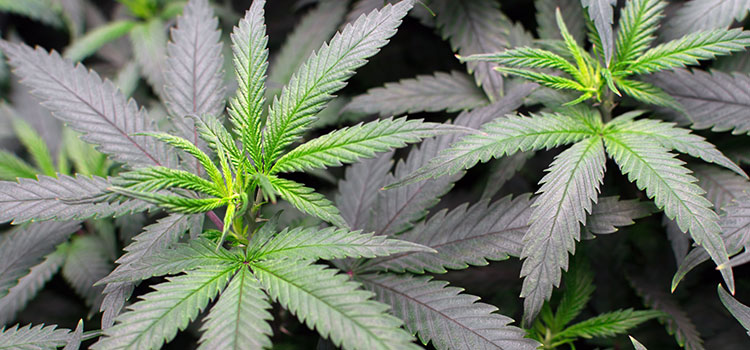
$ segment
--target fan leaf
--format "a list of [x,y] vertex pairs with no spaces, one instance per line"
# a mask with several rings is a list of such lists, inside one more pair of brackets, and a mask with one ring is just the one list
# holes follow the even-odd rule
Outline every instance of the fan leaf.
[[377,275],[356,275],[364,283],[365,287],[375,292],[378,300],[391,305],[393,314],[405,321],[407,327],[411,332],[416,333],[424,344],[432,342],[435,348],[442,350],[506,349],[521,350],[535,350],[539,344],[532,340],[524,337],[524,330],[510,325],[513,320],[496,312],[497,308],[491,305],[479,302],[479,297],[467,294],[461,294],[462,288],[449,287],[447,282],[439,281],[431,281],[431,277],[415,277],[389,274]]
[[354,350],[378,350],[391,349],[396,350],[419,349],[412,341],[412,336],[400,328],[402,322],[398,319],[386,314],[387,306],[370,299],[373,294],[359,289],[359,283],[352,282],[346,274],[337,274],[335,270],[319,265],[311,265],[309,261],[296,261],[289,259],[275,259],[261,262],[256,262],[251,265],[255,275],[273,300],[277,301],[310,328],[314,328],[323,337],[330,338],[335,345]]
[[524,260],[520,277],[525,277],[521,294],[524,299],[524,322],[529,325],[542,308],[544,302],[550,298],[554,286],[558,286],[562,275],[561,269],[568,270],[568,253],[575,253],[575,243],[580,240],[580,226],[586,223],[586,214],[591,212],[598,195],[599,187],[603,179],[606,160],[602,140],[598,137],[593,137],[576,144],[559,154],[540,183],[539,195],[534,202],[534,208],[531,214],[530,225],[523,238],[523,249],[520,257]]

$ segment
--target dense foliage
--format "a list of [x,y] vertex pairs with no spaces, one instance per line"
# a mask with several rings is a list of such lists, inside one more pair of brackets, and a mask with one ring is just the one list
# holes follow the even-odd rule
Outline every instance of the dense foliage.
[[0,1],[3,24],[2,104],[0,108],[0,206],[0,349],[310,349],[580,349],[747,349],[750,331],[750,282],[745,265],[750,259],[750,182],[742,166],[750,162],[746,142],[750,121],[750,32],[742,29],[750,2],[735,0],[692,0],[669,3],[662,0],[540,0],[525,2],[486,0],[343,0],[295,1],[123,0],[93,4],[87,0]]

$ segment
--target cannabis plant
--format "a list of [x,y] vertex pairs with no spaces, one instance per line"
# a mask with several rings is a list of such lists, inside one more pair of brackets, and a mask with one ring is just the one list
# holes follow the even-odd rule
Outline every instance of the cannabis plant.
[[[430,1],[437,18],[426,22],[447,40],[474,79],[461,72],[437,73],[386,84],[354,98],[344,110],[350,113],[376,113],[384,115],[420,112],[462,111],[453,124],[481,127],[481,131],[456,140],[457,136],[443,137],[425,157],[385,183],[372,182],[402,196],[414,190],[435,190],[433,196],[443,196],[466,170],[494,158],[481,198],[489,201],[529,160],[534,152],[568,144],[574,145],[558,155],[543,180],[527,225],[510,226],[522,231],[522,237],[496,235],[494,242],[504,254],[523,258],[525,325],[560,330],[564,327],[536,317],[541,310],[550,310],[548,299],[568,265],[568,253],[574,253],[577,241],[614,232],[653,211],[647,204],[600,195],[607,156],[666,214],[667,233],[680,266],[673,279],[672,291],[687,272],[711,256],[719,266],[729,289],[735,288],[731,268],[747,261],[747,252],[728,260],[747,245],[746,201],[747,177],[741,168],[702,137],[663,119],[670,119],[700,129],[746,133],[745,114],[736,106],[746,103],[741,85],[747,80],[744,75],[681,69],[718,56],[740,53],[750,43],[747,31],[726,28],[733,18],[741,19],[747,11],[745,4],[691,1],[672,18],[665,30],[658,29],[667,3],[660,1],[627,1],[620,12],[618,24],[614,27],[615,1],[536,1],[539,40],[534,41],[530,34],[508,20],[493,1]],[[643,283],[633,284],[646,305],[670,314],[660,319],[683,347],[702,348],[702,341],[693,324],[671,297]],[[691,12],[697,27],[714,30],[676,33],[673,24]],[[495,81],[483,80],[476,66],[498,64]],[[684,163],[674,152],[684,153],[726,169]],[[527,116],[510,114],[523,104],[535,110],[541,101],[544,111]],[[447,265],[442,269],[415,269],[411,272],[443,273],[447,269],[464,269],[466,264]],[[400,236],[436,248],[425,238],[417,238],[408,232]],[[657,33],[676,39],[653,46]],[[689,253],[690,243],[681,232],[688,232],[698,246]],[[543,88],[521,83],[517,79],[530,80]],[[741,56],[728,64],[741,68]],[[707,11],[710,16],[698,20],[695,14]],[[424,233],[440,231],[437,224]],[[656,110],[647,119],[647,107]],[[604,187],[610,193],[622,188]],[[407,267],[382,267],[399,271]],[[586,32],[591,49],[586,51]],[[546,341],[537,331],[537,340]],[[745,159],[738,153],[732,159]],[[643,109],[625,109],[637,105]]]
[[[402,322],[386,313],[387,307],[375,301],[346,275],[313,262],[320,259],[374,257],[410,251],[432,251],[421,245],[349,230],[337,209],[324,196],[280,174],[348,164],[431,136],[459,129],[416,120],[386,119],[337,130],[286,150],[299,139],[325,105],[359,66],[386,44],[412,5],[410,0],[387,6],[357,19],[310,56],[271,103],[266,117],[265,84],[267,56],[263,1],[255,1],[232,34],[235,71],[239,87],[228,108],[232,131],[225,128],[220,119],[222,107],[221,48],[207,1],[190,1],[173,35],[165,90],[168,106],[180,136],[159,132],[133,100],[127,100],[112,84],[80,65],[74,67],[56,53],[5,42],[0,44],[17,73],[52,112],[113,160],[125,164],[126,170],[113,179],[79,177],[41,182],[4,183],[3,221],[79,220],[161,208],[171,213],[138,236],[118,261],[118,268],[98,283],[105,285],[103,336],[92,348],[157,348],[187,326],[214,298],[218,300],[204,319],[201,348],[270,347],[270,300],[276,301],[333,343],[348,349],[402,349],[415,347],[410,334],[399,328]],[[280,227],[259,215],[262,205],[282,198],[298,209],[335,226],[327,228],[309,227]],[[182,274],[161,283],[116,318],[135,283],[153,276]],[[218,227],[166,250],[157,249],[177,240],[188,228],[193,217],[204,212]],[[36,343],[55,347],[58,335],[47,328],[13,328],[3,334],[8,339],[36,336]],[[29,258],[14,263],[15,276],[36,261]],[[76,229],[46,228],[65,238]],[[27,230],[38,230],[44,223],[31,223]],[[212,211],[223,208],[223,221]]]

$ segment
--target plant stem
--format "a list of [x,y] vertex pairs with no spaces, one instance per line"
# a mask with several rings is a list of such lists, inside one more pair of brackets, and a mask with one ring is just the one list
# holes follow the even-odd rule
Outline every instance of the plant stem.
[[217,227],[219,231],[223,231],[224,227],[223,222],[213,211],[210,211],[206,213],[206,215]]
[[608,90],[605,93],[604,99],[600,105],[599,104],[599,109],[602,116],[603,122],[605,123],[609,122],[612,118],[612,112],[615,106],[614,99],[614,95],[612,91]]

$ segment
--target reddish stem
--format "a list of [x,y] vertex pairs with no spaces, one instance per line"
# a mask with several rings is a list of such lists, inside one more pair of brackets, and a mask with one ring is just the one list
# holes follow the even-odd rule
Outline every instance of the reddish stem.
[[222,220],[212,211],[210,211],[206,213],[206,215],[214,224],[218,228],[219,232],[224,230],[224,226]]

